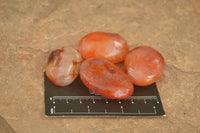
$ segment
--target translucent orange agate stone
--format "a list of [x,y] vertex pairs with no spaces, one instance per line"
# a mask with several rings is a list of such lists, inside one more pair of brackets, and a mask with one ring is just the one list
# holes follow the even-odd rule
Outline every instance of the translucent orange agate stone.
[[91,58],[86,60],[81,64],[80,71],[80,76],[82,81],[89,89],[98,94],[107,98],[114,99],[123,99],[128,97],[132,95],[134,89],[132,84],[128,76],[122,70],[112,63],[108,61],[102,59],[96,58]]
[[158,80],[160,78],[164,71],[165,65],[164,59],[160,53],[154,49],[150,47],[146,46],[141,46],[135,48],[126,56],[124,64],[126,72],[130,77],[132,81],[135,85],[142,86],[146,86],[151,84]]
[[80,40],[78,48],[81,55],[86,59],[95,57],[107,60],[113,63],[117,63],[123,61],[129,50],[128,45],[125,39],[123,38],[118,34],[114,33],[97,32],[93,32],[91,33],[90,33],[85,36]]
[[81,62],[82,62],[82,58],[78,51],[70,47],[63,47],[63,48],[52,51],[48,59],[48,61],[46,67],[46,74],[49,79],[56,85],[61,86],[66,86],[72,83],[78,75]]

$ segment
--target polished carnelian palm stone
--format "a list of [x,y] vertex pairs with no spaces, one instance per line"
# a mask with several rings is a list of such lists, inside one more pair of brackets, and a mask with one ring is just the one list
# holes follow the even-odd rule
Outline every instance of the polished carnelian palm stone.
[[48,61],[46,67],[46,74],[49,79],[56,85],[61,86],[66,86],[72,83],[78,75],[79,73],[80,64],[82,63],[82,58],[78,51],[73,48],[69,47],[62,47],[64,48],[53,50],[49,56]]
[[80,40],[78,48],[81,55],[86,59],[95,57],[107,60],[113,63],[117,63],[123,61],[129,50],[128,45],[125,39],[123,38],[118,34],[113,33],[97,32],[93,32],[91,33],[90,33],[85,36]]
[[96,58],[91,58],[86,60],[81,64],[80,71],[80,76],[82,81],[89,89],[98,94],[107,98],[114,99],[123,99],[128,97],[132,95],[134,89],[132,84],[129,78],[122,70],[112,63],[108,61],[102,59]]
[[135,85],[142,86],[146,86],[151,84],[158,80],[160,78],[164,71],[165,65],[164,59],[160,53],[154,49],[150,47],[146,46],[139,46],[141,47],[137,47],[130,51],[128,55],[126,56],[124,64],[126,72],[130,77],[132,81]]

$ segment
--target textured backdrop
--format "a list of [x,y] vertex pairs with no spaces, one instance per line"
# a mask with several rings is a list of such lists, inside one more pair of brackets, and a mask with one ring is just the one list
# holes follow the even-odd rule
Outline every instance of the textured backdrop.
[[[200,41],[200,1],[198,0],[132,0],[36,0],[32,1],[20,0],[0,0],[0,86],[0,113],[8,122],[13,127],[17,133],[62,133],[66,132],[71,133],[79,132],[86,133],[100,133],[104,132],[113,133],[141,133],[145,132],[154,133],[165,132],[174,133],[178,132],[185,133],[200,133]],[[44,102],[43,73],[49,52],[54,49],[63,46],[71,46],[77,49],[79,39],[88,33],[94,31],[115,32],[121,34],[128,42],[130,49],[142,45],[148,45],[160,51],[164,57],[166,62],[166,67],[164,75],[157,83],[165,111],[167,116],[158,118],[129,118],[125,117],[113,118],[83,118],[52,118],[45,117],[44,112]]]

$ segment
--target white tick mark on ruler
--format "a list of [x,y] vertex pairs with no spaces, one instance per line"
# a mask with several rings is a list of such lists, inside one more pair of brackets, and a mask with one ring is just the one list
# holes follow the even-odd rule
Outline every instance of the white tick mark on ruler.
[[140,114],[140,109],[138,109],[138,113]]
[[55,108],[57,107],[53,106],[53,113],[57,113],[55,111]]
[[50,100],[52,100],[52,97],[50,97]]
[[144,100],[145,105],[147,103],[145,99]]
[[93,98],[93,104],[95,104],[95,100]]
[[119,104],[121,104],[121,101],[119,99]]
[[73,113],[73,110],[71,108],[71,113]]
[[80,100],[80,104],[82,104],[81,98]]
[[67,98],[66,101],[67,105],[69,102]]
[[53,113],[53,109],[52,107],[50,111],[51,113],[52,115]]
[[123,106],[121,106],[121,112],[124,113]]
[[107,98],[106,100],[106,104],[108,104]]
[[105,113],[107,113],[107,109],[105,109]]
[[154,105],[153,107],[155,114],[157,114],[156,107]]
[[88,110],[88,114],[90,112],[90,108],[91,107],[87,106]]

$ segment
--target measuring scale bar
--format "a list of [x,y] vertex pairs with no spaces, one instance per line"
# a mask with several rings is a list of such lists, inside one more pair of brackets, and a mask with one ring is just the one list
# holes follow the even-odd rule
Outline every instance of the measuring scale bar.
[[163,109],[162,104],[157,90],[156,83],[146,87],[141,87],[135,86],[134,94],[130,97],[125,99],[108,99],[90,92],[88,88],[84,85],[79,76],[71,85],[64,87],[55,86],[44,74],[45,96],[45,114],[48,116],[165,116],[165,113]]

